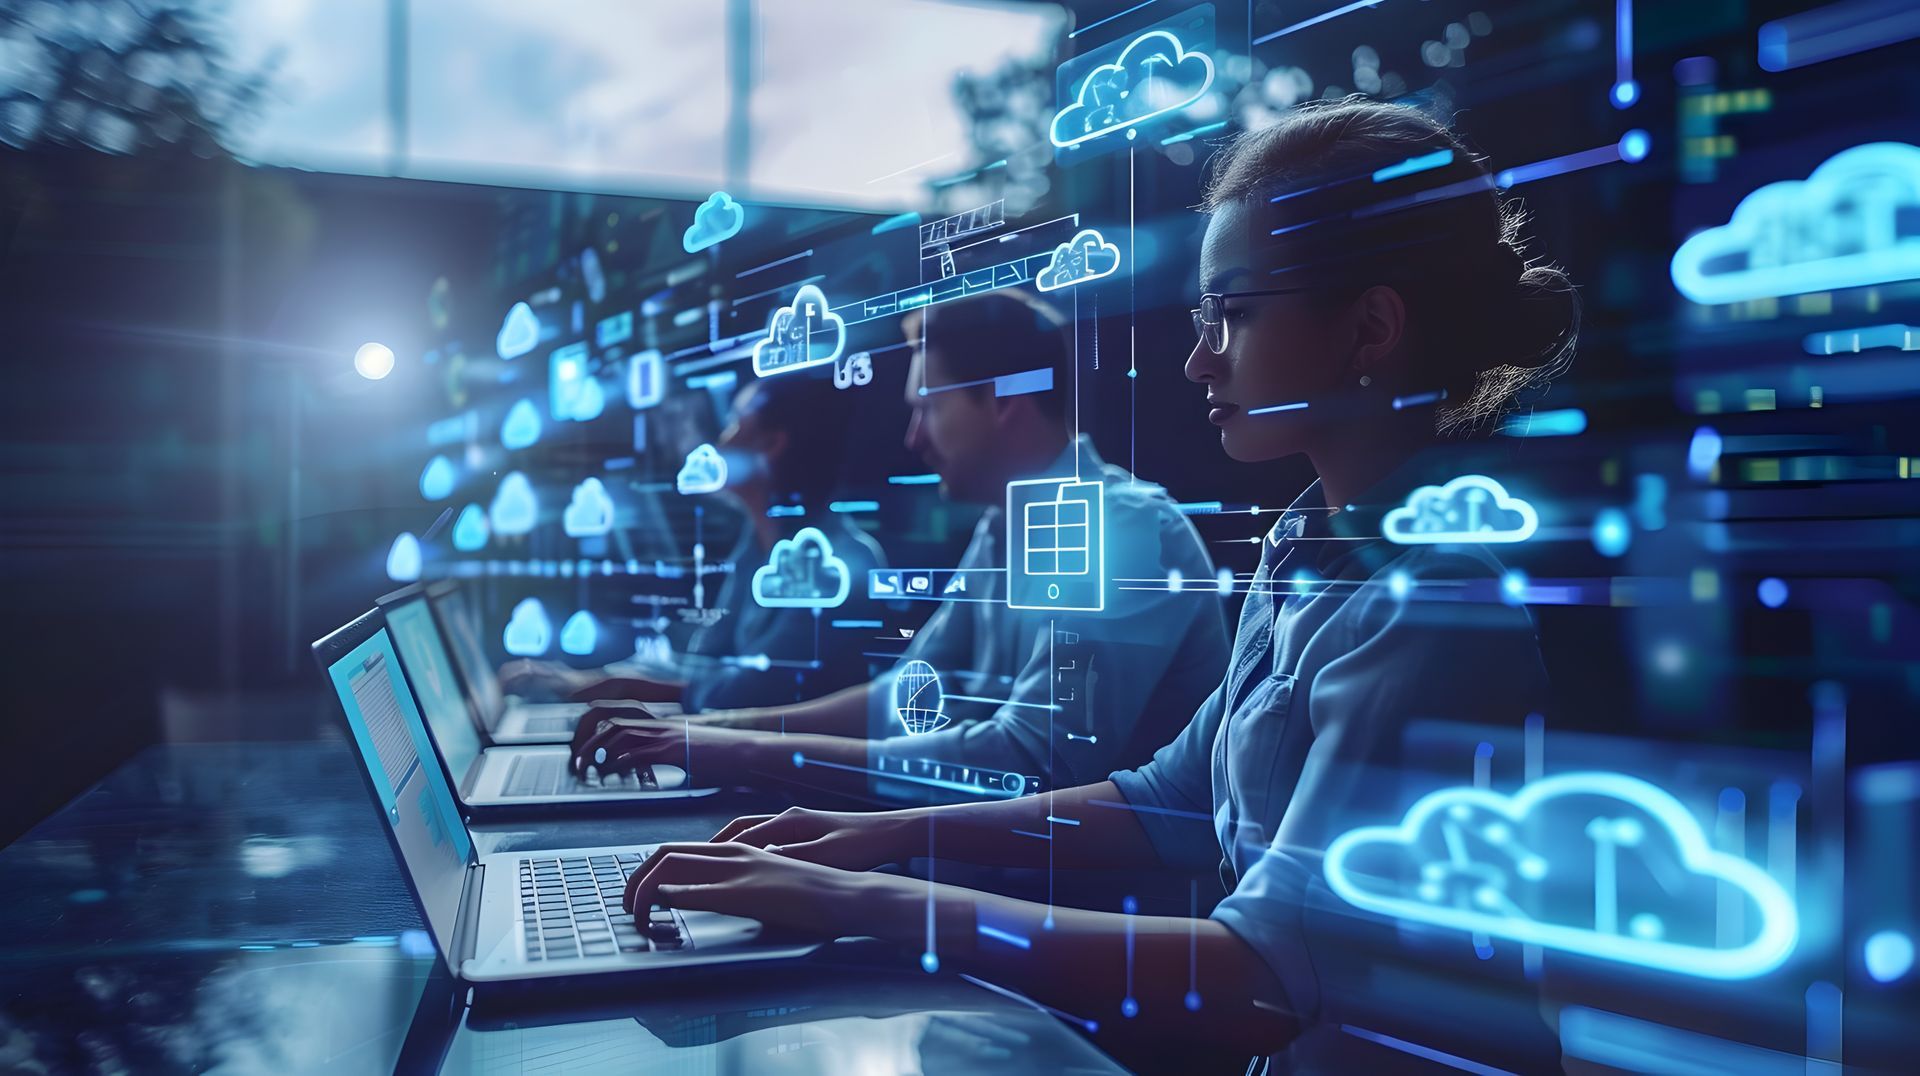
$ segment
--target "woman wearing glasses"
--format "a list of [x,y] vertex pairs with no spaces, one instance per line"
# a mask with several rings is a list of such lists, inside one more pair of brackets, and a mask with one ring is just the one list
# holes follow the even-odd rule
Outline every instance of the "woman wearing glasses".
[[[1372,943],[1391,953],[1394,935],[1330,893],[1319,859],[1334,835],[1359,825],[1397,821],[1414,793],[1475,778],[1472,743],[1457,757],[1419,757],[1405,734],[1416,722],[1517,726],[1542,705],[1544,674],[1527,612],[1502,600],[1502,570],[1474,532],[1532,526],[1482,499],[1419,514],[1404,545],[1381,541],[1384,513],[1451,474],[1437,447],[1487,431],[1569,362],[1578,311],[1567,278],[1520,253],[1517,216],[1502,205],[1488,173],[1447,128],[1413,108],[1355,99],[1298,109],[1278,126],[1238,138],[1215,163],[1201,263],[1202,300],[1193,315],[1200,338],[1186,365],[1232,458],[1252,462],[1303,453],[1320,476],[1262,539],[1227,677],[1180,737],[1145,766],[1097,784],[1007,801],[867,814],[803,812],[737,820],[708,844],[669,845],[632,879],[628,900],[733,912],[834,934],[873,935],[920,947],[924,965],[973,972],[1099,1027],[1098,1037],[1136,1061],[1192,1060],[1196,1050],[1275,1056],[1310,1068],[1372,1045],[1339,1029],[1370,999],[1376,1028],[1392,1005],[1357,954]],[[1109,911],[1066,909],[864,871],[935,851],[942,859],[1059,869],[1218,865],[1226,894],[1209,918],[1147,914],[1118,892]]]

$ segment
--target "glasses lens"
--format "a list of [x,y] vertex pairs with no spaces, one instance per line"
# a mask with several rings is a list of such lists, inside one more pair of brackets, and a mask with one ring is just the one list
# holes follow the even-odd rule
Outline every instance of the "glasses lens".
[[1215,354],[1224,353],[1226,346],[1226,331],[1222,299],[1209,296],[1202,299],[1200,309],[1197,313],[1196,320],[1200,327],[1200,337]]

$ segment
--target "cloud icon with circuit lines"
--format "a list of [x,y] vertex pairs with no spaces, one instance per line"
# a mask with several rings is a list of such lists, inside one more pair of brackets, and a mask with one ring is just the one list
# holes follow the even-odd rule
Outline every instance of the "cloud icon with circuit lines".
[[716,191],[695,209],[693,223],[683,232],[683,249],[690,254],[712,246],[737,234],[744,226],[744,208],[725,192]]
[[824,295],[818,287],[810,284],[799,288],[791,302],[776,309],[770,320],[767,335],[755,344],[752,351],[752,365],[757,376],[765,376],[831,363],[841,355],[846,339],[845,319],[831,312]]
[[[1698,820],[1676,798],[1646,781],[1616,773],[1580,771],[1533,781],[1511,796],[1469,786],[1444,789],[1418,800],[1398,825],[1361,827],[1342,834],[1329,845],[1323,865],[1327,882],[1339,897],[1357,907],[1410,922],[1466,931],[1646,968],[1723,980],[1755,977],[1782,965],[1797,943],[1800,928],[1795,904],[1781,884],[1748,860],[1712,849]],[[1734,920],[1723,911],[1731,902],[1741,907]],[[1734,922],[1736,938],[1721,937],[1728,922]]]
[[1468,475],[1451,480],[1443,486],[1421,486],[1411,494],[1405,504],[1386,513],[1382,521],[1383,536],[1399,544],[1472,543],[1516,543],[1531,537],[1538,529],[1538,514],[1531,504],[1509,494],[1499,482],[1486,476]]
[[833,553],[831,542],[817,527],[803,527],[793,538],[776,541],[766,564],[756,570],[751,581],[752,596],[759,605],[772,608],[835,608],[844,603],[850,591],[851,575],[847,562]]
[[1034,278],[1039,291],[1053,291],[1109,276],[1116,272],[1120,266],[1121,256],[1118,246],[1106,241],[1097,229],[1082,229],[1068,241],[1056,247],[1048,263]]
[[1113,63],[1096,66],[1079,85],[1074,102],[1055,114],[1048,129],[1051,142],[1064,149],[1125,128],[1129,132],[1138,125],[1184,108],[1200,99],[1214,81],[1213,61],[1202,51],[1185,51],[1176,35],[1162,29],[1142,34],[1129,43]]
[[1711,305],[1920,279],[1920,147],[1886,141],[1856,146],[1830,157],[1805,180],[1770,183],[1755,190],[1742,200],[1727,223],[1693,235],[1677,249],[1670,267],[1676,289],[1695,303]]
[[678,492],[684,495],[706,494],[716,492],[725,486],[727,478],[727,466],[725,460],[714,446],[703,443],[689,453],[676,477],[676,485]]

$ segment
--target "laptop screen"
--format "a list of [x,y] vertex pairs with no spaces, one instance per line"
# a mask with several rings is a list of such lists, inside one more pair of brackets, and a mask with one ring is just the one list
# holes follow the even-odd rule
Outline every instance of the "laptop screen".
[[402,658],[409,683],[419,701],[454,784],[464,781],[482,748],[441,635],[425,598],[417,597],[386,608],[386,622]]
[[473,859],[472,844],[442,772],[426,756],[431,750],[416,703],[397,667],[397,658],[385,627],[329,666],[328,675],[345,713],[360,757],[371,777],[383,813],[394,831],[405,868],[426,912],[429,927],[443,955],[449,953],[467,866]]
[[477,616],[463,591],[454,590],[431,599],[473,702],[483,723],[490,729],[496,725],[505,708],[505,700],[500,688],[496,672],[483,643]]

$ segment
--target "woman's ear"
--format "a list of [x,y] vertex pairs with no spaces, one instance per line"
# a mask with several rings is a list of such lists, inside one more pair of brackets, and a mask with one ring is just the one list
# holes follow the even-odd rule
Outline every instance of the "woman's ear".
[[1388,362],[1403,340],[1406,329],[1406,309],[1404,300],[1397,290],[1384,284],[1367,288],[1353,304],[1355,337],[1352,361],[1354,376],[1378,379],[1385,370]]

